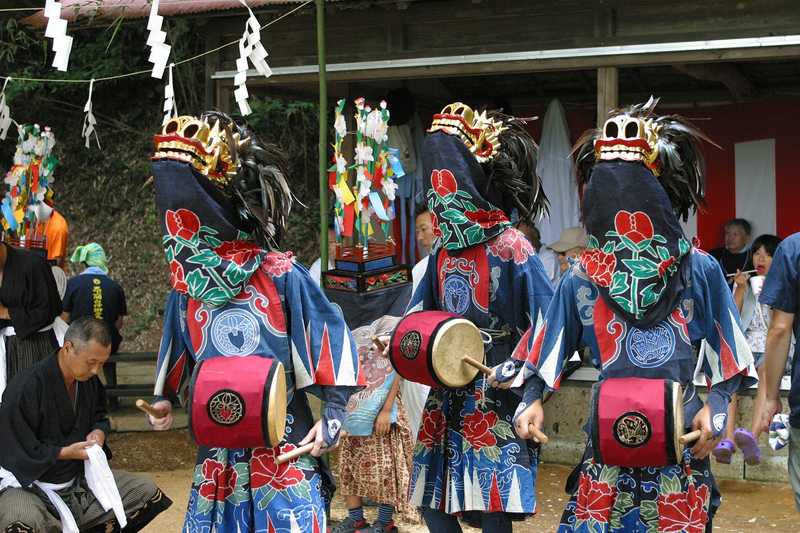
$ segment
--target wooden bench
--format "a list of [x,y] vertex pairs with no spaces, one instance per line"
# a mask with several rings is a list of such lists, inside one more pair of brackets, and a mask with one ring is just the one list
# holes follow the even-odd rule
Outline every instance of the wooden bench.
[[146,383],[127,384],[121,385],[117,383],[117,370],[116,365],[119,363],[154,362],[157,360],[157,352],[121,352],[111,356],[105,364],[103,370],[106,380],[106,394],[111,408],[116,409],[119,404],[119,398],[138,398],[143,397],[148,398],[152,395],[153,389],[153,380]]

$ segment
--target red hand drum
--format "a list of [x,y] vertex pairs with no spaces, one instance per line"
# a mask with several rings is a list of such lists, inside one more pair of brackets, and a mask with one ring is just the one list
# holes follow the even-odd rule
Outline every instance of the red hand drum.
[[455,314],[439,311],[421,311],[408,314],[400,321],[391,337],[389,355],[392,364],[400,376],[407,380],[437,388],[459,388],[467,385],[473,381],[478,373],[478,369],[463,362],[464,355],[483,362],[484,358],[484,349],[480,330],[471,322]]
[[679,438],[683,435],[683,396],[680,384],[668,379],[629,378],[608,378],[594,385],[592,402],[593,420],[591,437],[595,462],[603,464],[626,467],[659,467],[680,463],[684,447]]
[[286,384],[283,365],[275,359],[257,356],[239,357],[215,357],[198,362],[190,382],[189,427],[194,439],[200,446],[232,448],[275,447],[283,438],[285,429],[287,401]]

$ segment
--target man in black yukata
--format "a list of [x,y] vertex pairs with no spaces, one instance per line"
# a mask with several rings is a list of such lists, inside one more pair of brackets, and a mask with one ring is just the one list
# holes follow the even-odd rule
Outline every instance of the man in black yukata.
[[43,257],[27,250],[17,249],[4,243],[0,243],[0,344],[0,356],[5,353],[5,370],[0,365],[0,371],[4,371],[6,375],[0,376],[0,385],[9,382],[16,374],[49,356],[59,346],[52,328],[53,321],[61,312],[61,301],[51,268]]
[[[65,335],[64,346],[49,357],[19,374],[4,392],[0,411],[0,533],[44,533],[88,531],[121,532],[113,510],[105,511],[97,496],[89,487],[84,470],[90,446],[99,445],[110,459],[110,451],[104,443],[110,428],[105,408],[105,391],[97,375],[110,354],[112,341],[108,326],[97,319],[86,317],[73,321]],[[139,531],[158,514],[170,506],[171,502],[152,481],[136,475],[113,470],[113,476],[128,524],[122,531]]]

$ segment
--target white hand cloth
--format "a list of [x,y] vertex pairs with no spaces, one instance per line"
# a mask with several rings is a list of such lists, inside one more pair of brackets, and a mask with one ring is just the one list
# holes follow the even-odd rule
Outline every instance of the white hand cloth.
[[105,511],[113,510],[114,514],[121,529],[126,527],[127,521],[121,497],[112,472],[108,464],[105,453],[99,445],[95,444],[86,449],[88,459],[84,461],[84,472],[88,486]]

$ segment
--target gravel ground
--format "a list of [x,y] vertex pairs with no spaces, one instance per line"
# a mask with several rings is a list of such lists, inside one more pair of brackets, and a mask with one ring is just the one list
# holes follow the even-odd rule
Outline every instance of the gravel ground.
[[[194,448],[186,431],[173,431],[162,434],[144,433],[111,434],[110,443],[115,453],[111,467],[128,470],[147,472],[173,501],[173,506],[143,531],[150,533],[180,532],[186,506],[194,461]],[[737,481],[721,481],[724,503],[714,522],[714,532],[726,533],[794,532],[799,530],[800,516],[794,508],[792,493],[788,485]],[[571,468],[563,466],[546,464],[540,466],[537,490],[539,510],[537,515],[526,522],[515,524],[514,533],[527,533],[555,531],[566,499],[562,486]],[[422,524],[400,519],[399,530],[403,533],[424,533],[428,530]],[[335,498],[332,514],[334,520],[343,518],[346,512],[342,498]],[[375,508],[367,508],[368,518],[374,518]],[[475,533],[479,531],[465,526],[464,532]]]

